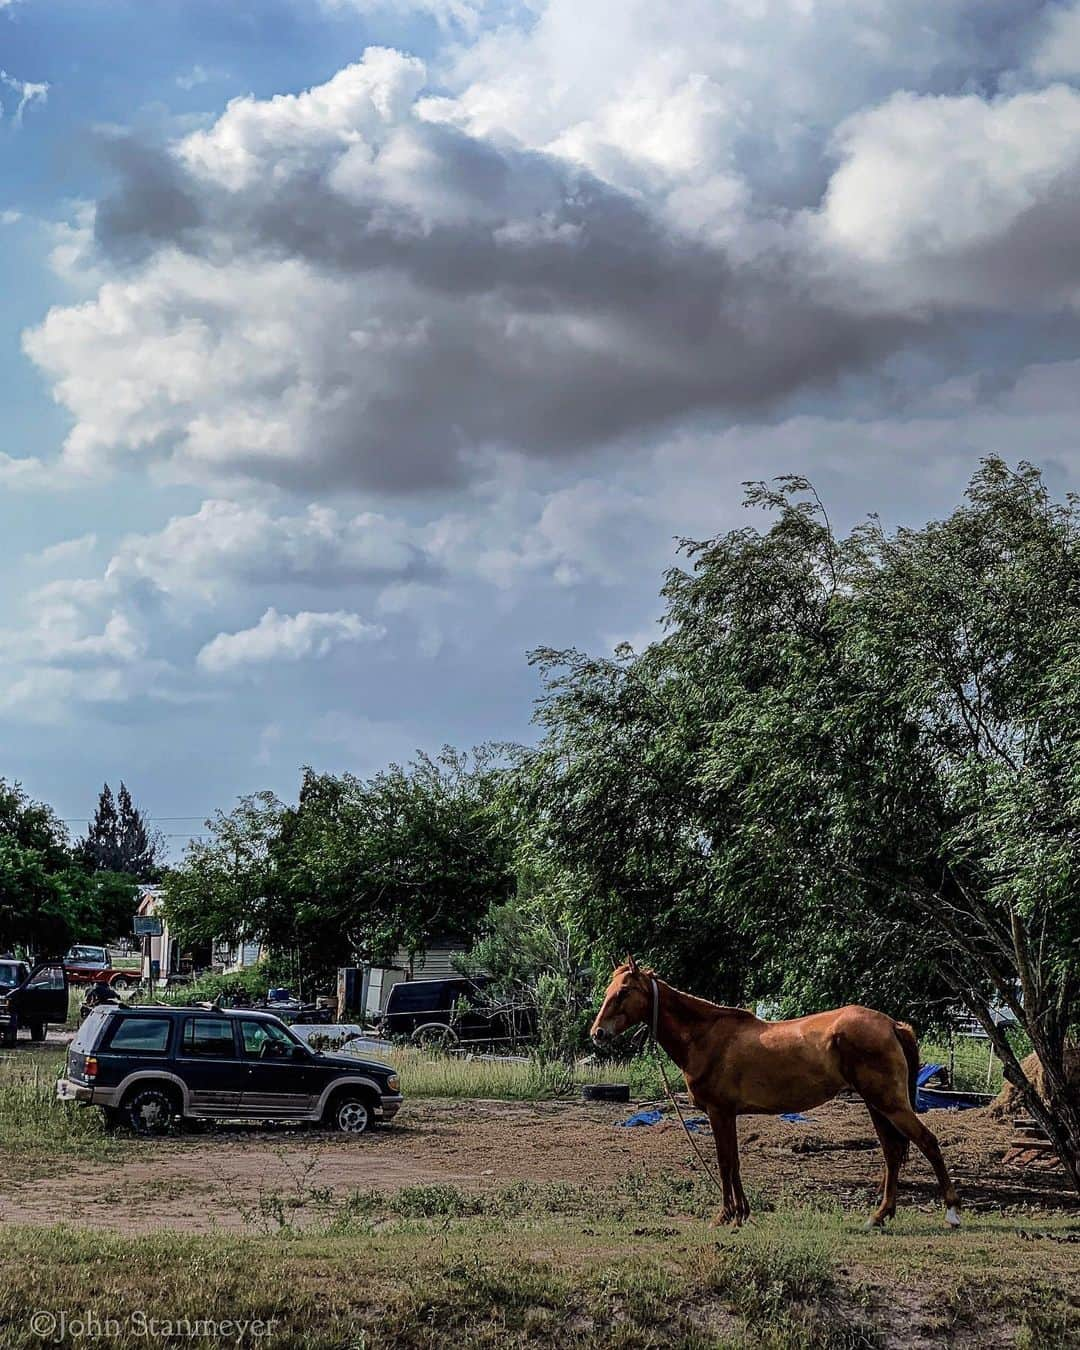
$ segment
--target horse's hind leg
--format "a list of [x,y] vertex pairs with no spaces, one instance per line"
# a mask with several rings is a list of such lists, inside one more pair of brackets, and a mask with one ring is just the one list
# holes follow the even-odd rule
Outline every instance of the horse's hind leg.
[[884,1157],[885,1167],[878,1207],[868,1223],[868,1227],[882,1227],[886,1220],[895,1216],[899,1173],[908,1153],[908,1139],[879,1111],[869,1106],[872,1123],[879,1139]]
[[933,1133],[919,1118],[909,1105],[889,1110],[879,1108],[897,1130],[916,1145],[928,1160],[938,1181],[946,1209],[946,1218],[949,1226],[958,1227],[960,1223],[960,1200],[945,1164],[937,1138]]

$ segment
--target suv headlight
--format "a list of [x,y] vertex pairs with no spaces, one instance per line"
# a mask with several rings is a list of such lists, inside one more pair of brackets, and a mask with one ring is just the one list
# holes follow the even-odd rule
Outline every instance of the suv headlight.
[[397,1074],[390,1074],[386,1080],[386,1089],[388,1094],[398,1094],[400,1090],[400,1082]]

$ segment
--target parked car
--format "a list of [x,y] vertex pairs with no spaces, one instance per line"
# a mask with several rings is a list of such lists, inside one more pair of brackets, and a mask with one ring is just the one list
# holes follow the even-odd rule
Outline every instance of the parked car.
[[139,974],[134,971],[113,968],[107,947],[84,944],[76,944],[71,947],[64,958],[64,966],[69,982],[75,984],[106,983],[119,993],[135,987],[139,982]]
[[0,964],[0,1039],[5,1046],[15,1045],[20,1027],[27,1027],[32,1041],[44,1041],[49,1023],[64,1024],[68,1013],[68,984],[63,965],[59,961],[40,963],[32,968],[26,961],[5,958]]
[[403,981],[392,988],[378,1028],[381,1035],[409,1038],[414,1044],[449,1047],[461,1043],[516,1044],[531,1038],[535,1031],[535,1015],[532,1007],[493,1000],[489,993],[490,976],[460,977],[432,980]]
[[58,1080],[57,1097],[62,1101],[101,1107],[112,1124],[126,1124],[140,1134],[163,1134],[175,1119],[246,1118],[319,1122],[351,1134],[363,1134],[374,1122],[391,1120],[402,1103],[397,1073],[386,1062],[322,1053],[309,1049],[273,1015],[253,1010],[225,1009],[214,1006],[173,1007],[155,1005],[103,1005],[90,1011],[69,1048],[65,1078]]

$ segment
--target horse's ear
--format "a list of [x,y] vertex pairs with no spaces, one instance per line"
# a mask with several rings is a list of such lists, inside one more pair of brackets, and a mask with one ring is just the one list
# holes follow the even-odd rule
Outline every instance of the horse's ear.
[[637,974],[639,969],[635,959],[632,955],[629,955],[626,962],[632,974]]

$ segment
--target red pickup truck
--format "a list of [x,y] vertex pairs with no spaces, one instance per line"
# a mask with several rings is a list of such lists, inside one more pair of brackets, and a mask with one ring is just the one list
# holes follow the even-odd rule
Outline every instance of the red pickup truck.
[[69,984],[105,983],[119,993],[135,988],[139,981],[138,971],[113,969],[107,949],[103,946],[79,944],[72,946],[64,957],[63,965]]

